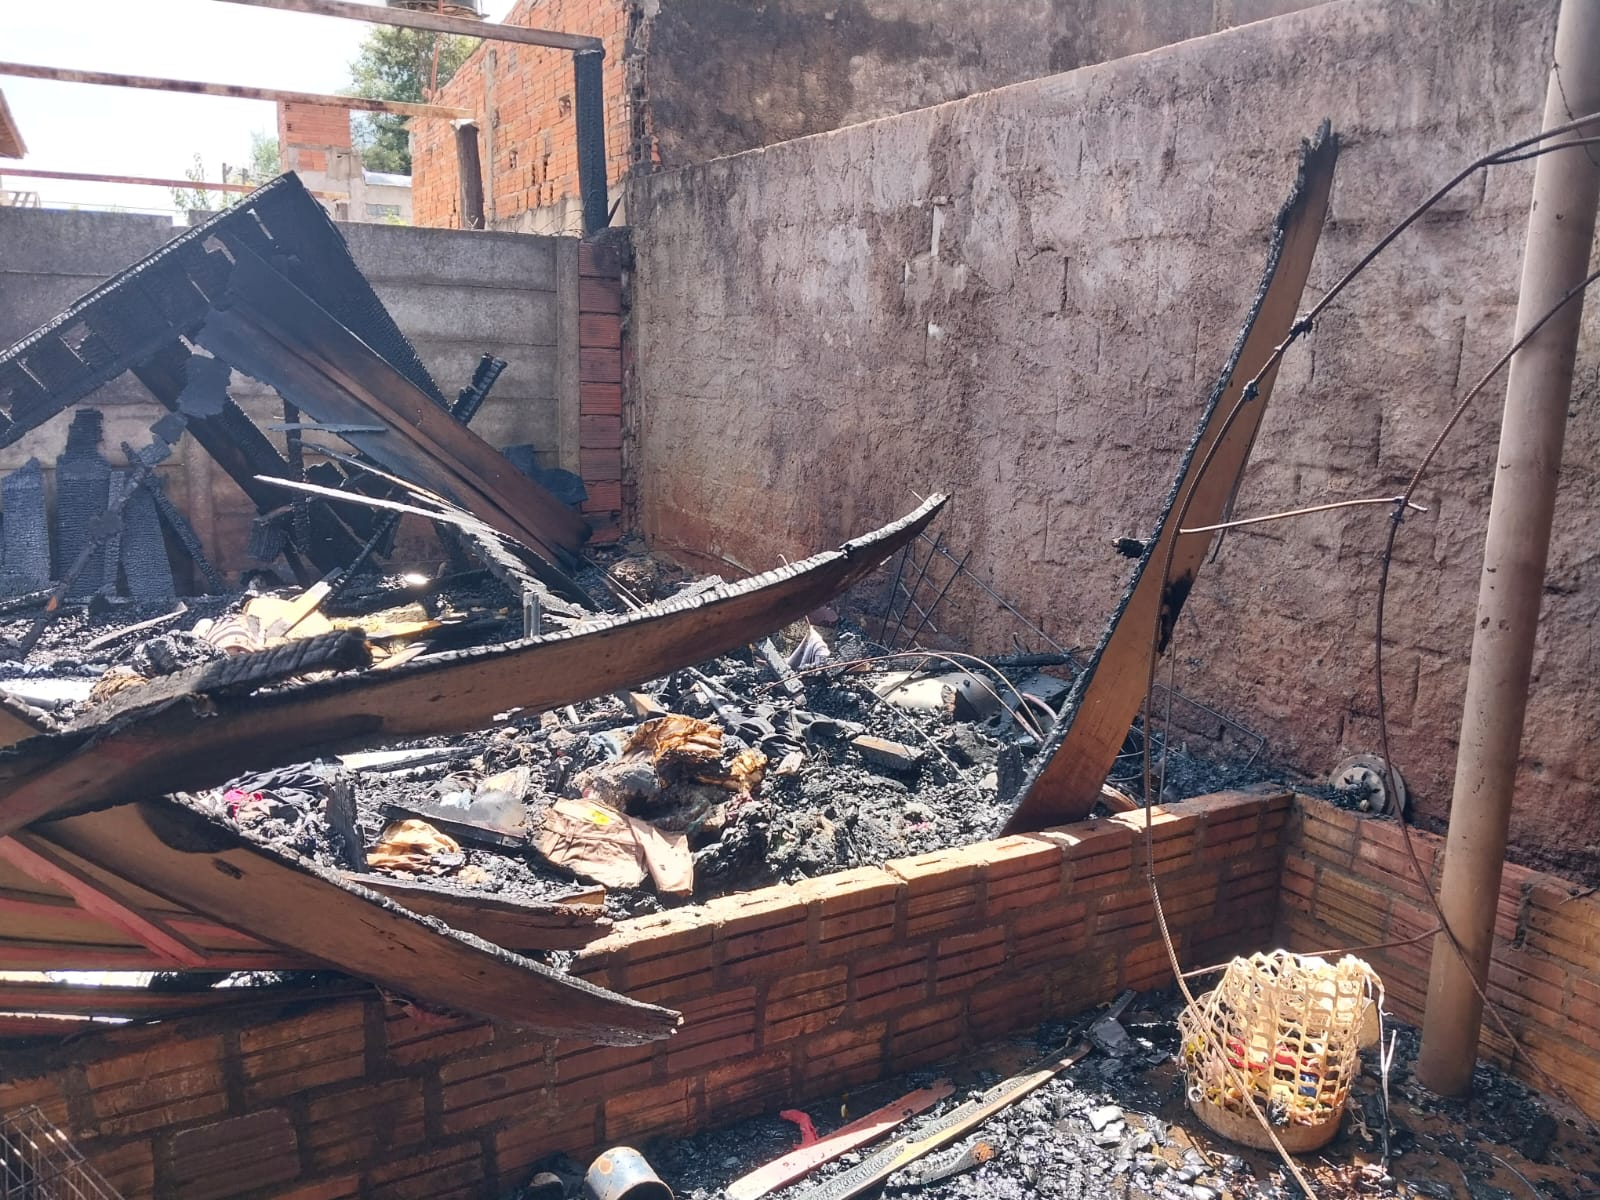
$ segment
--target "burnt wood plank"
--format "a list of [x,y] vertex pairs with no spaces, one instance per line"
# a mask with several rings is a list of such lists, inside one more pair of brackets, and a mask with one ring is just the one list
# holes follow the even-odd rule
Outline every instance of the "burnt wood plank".
[[855,584],[921,532],[942,508],[946,497],[933,496],[909,516],[840,548],[746,580],[671,599],[621,616],[598,616],[544,637],[430,657],[387,671],[280,686],[265,694],[207,696],[200,705],[176,675],[170,703],[129,714],[126,720],[29,740],[0,757],[0,837],[48,816],[142,796],[219,785],[245,771],[301,761],[334,748],[380,744],[399,737],[465,732],[488,726],[509,709],[543,710],[579,701],[706,661],[781,628]]
[[171,797],[128,804],[38,825],[36,835],[149,890],[264,940],[317,958],[337,968],[423,1002],[555,1036],[585,1038],[607,1044],[636,1044],[668,1036],[679,1022],[675,1011],[635,1002],[453,930],[428,924],[375,893],[348,883],[297,856],[252,843],[219,822]]
[[605,935],[612,925],[599,906],[514,901],[494,896],[451,892],[431,885],[408,882],[377,875],[346,873],[344,877],[350,882],[373,890],[419,915],[437,918],[454,927],[512,951],[581,948]]
[[[1296,186],[1278,215],[1264,275],[1249,316],[1210,399],[1147,548],[1135,568],[1118,611],[1085,672],[1078,678],[1065,710],[1031,772],[1018,805],[1004,826],[1005,833],[1026,832],[1087,817],[1141,706],[1148,686],[1152,656],[1163,652],[1214,536],[1208,533],[1180,534],[1174,521],[1188,499],[1187,527],[1219,523],[1245,467],[1276,375],[1276,366],[1262,377],[1256,398],[1243,404],[1227,431],[1222,427],[1243,394],[1246,384],[1270,362],[1274,349],[1291,331],[1325,219],[1339,146],[1325,128],[1314,142],[1304,144]],[[1162,566],[1175,542],[1169,582],[1162,586]],[[1215,444],[1216,452],[1202,473],[1206,457]]]
[[[214,309],[196,337],[204,346],[217,339],[219,320],[224,330],[257,335],[255,349],[269,353],[287,351],[339,388],[348,402],[326,416],[310,408],[317,420],[359,423],[363,416],[389,428],[387,435],[350,435],[351,442],[396,473],[452,498],[528,546],[545,545],[570,553],[582,544],[582,522],[550,493],[516,470],[504,456],[453,418],[295,286],[257,258],[241,252],[229,280],[226,308]],[[230,337],[231,352],[215,351],[241,369],[276,386],[274,361],[258,352],[242,363],[236,356],[251,347]],[[320,388],[314,395],[330,408],[330,388]]]

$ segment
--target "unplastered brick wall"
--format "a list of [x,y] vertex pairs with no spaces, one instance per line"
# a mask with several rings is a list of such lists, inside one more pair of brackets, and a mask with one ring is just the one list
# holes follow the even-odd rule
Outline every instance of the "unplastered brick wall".
[[[409,1200],[494,1197],[526,1181],[533,1164],[559,1150],[583,1157],[606,1145],[689,1131],[757,1112],[807,1102],[896,1071],[933,1063],[1055,1014],[1071,1014],[1127,988],[1147,988],[1170,980],[1166,951],[1154,927],[1140,815],[946,850],[623,922],[579,955],[573,970],[586,979],[683,1011],[685,1023],[670,1040],[627,1049],[552,1042],[480,1022],[422,1017],[372,998],[234,1020],[199,1019],[113,1032],[38,1057],[5,1054],[0,1112],[37,1102],[125,1195],[208,1200]],[[1186,802],[1153,814],[1154,861],[1177,950],[1184,964],[1206,964],[1267,945],[1273,929],[1288,795],[1231,793]]]
[[623,337],[623,295],[621,257],[615,245],[583,242],[578,249],[579,445],[579,469],[588,497],[582,507],[591,528],[591,544],[611,544],[620,538],[624,487],[622,413],[622,382],[624,377],[626,346]]
[[328,150],[333,149],[350,149],[352,142],[349,110],[325,105],[285,102],[278,104],[278,134],[281,164],[284,170],[323,172],[328,169]]
[[[528,230],[541,233],[576,232],[578,190],[573,57],[569,51],[499,42],[484,42],[440,92],[438,103],[473,109],[479,114],[480,144],[487,221],[493,225],[524,213],[574,202],[556,213],[557,225]],[[628,169],[631,114],[626,102],[622,64],[628,19],[623,0],[521,0],[506,17],[504,24],[537,27],[602,38],[604,45],[603,90],[608,184],[622,180]],[[459,184],[454,132],[448,120],[417,120],[412,123],[413,219],[416,224],[460,228]]]
[[[1391,1010],[1407,1021],[1420,1024],[1424,1008],[1437,919],[1423,887],[1437,891],[1443,860],[1443,839],[1416,829],[1409,831],[1426,886],[1406,851],[1400,826],[1390,820],[1362,817],[1315,799],[1296,796],[1287,839],[1279,941],[1300,951],[1383,946],[1358,951],[1383,977]],[[1600,1118],[1600,900],[1591,887],[1508,863],[1503,869],[1488,992],[1518,1040],[1589,1116]],[[1485,1019],[1479,1050],[1542,1090],[1546,1082],[1520,1057],[1490,1019]]]

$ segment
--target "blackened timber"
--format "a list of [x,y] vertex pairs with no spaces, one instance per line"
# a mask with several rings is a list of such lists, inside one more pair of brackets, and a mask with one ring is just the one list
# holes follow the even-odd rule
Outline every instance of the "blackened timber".
[[559,1037],[579,1037],[607,1044],[637,1044],[668,1036],[678,1024],[677,1012],[631,1000],[506,951],[479,938],[424,921],[372,891],[353,885],[292,852],[269,850],[175,798],[168,796],[40,824],[33,834],[155,894],[267,942],[308,954],[334,967],[425,1003]]
[[319,421],[358,423],[375,418],[389,429],[389,434],[347,434],[346,440],[386,468],[457,503],[557,567],[580,547],[589,530],[582,518],[512,466],[505,457],[420,394],[408,380],[290,283],[251,253],[240,252],[230,277],[225,307],[214,309],[195,338],[218,356],[282,392]]
[[[1114,618],[1088,666],[1078,678],[1046,746],[1036,760],[1018,806],[1004,826],[1005,833],[1027,832],[1082,819],[1091,811],[1149,687],[1152,657],[1164,652],[1214,536],[1208,533],[1180,533],[1175,522],[1181,509],[1190,528],[1218,523],[1241,478],[1276,376],[1275,349],[1290,334],[1326,216],[1339,147],[1325,124],[1314,140],[1302,145],[1297,182],[1275,221],[1266,268],[1246,323],[1214,388],[1152,536],[1148,540]],[[1246,395],[1246,385],[1262,372],[1256,395]],[[1171,552],[1169,579],[1161,578]]]
[[453,927],[513,951],[580,948],[604,936],[612,928],[600,905],[513,901],[497,896],[452,892],[435,885],[406,882],[385,876],[345,873],[345,880],[379,893],[418,915],[438,918]]
[[431,656],[394,669],[284,686],[252,695],[207,696],[203,706],[191,702],[175,676],[178,693],[159,707],[51,737],[36,738],[0,755],[0,837],[49,816],[155,794],[216,786],[245,771],[299,762],[337,748],[373,745],[403,737],[465,732],[486,727],[512,709],[543,711],[637,684],[718,656],[781,628],[857,583],[925,528],[943,507],[946,497],[934,496],[903,519],[833,550],[743,581],[663,601],[621,616],[596,616],[562,631],[509,644]]
[[[260,474],[284,479],[291,475],[288,463],[250,418],[224,392],[220,411],[207,414],[187,414],[187,430],[253,503],[259,513],[269,513],[282,502],[281,493],[259,481]],[[188,365],[194,356],[179,343],[174,341],[131,369],[136,378],[166,409],[180,413],[180,399],[188,381]],[[321,571],[329,571],[350,560],[360,550],[360,543],[325,507],[311,512],[311,544],[299,547]]]

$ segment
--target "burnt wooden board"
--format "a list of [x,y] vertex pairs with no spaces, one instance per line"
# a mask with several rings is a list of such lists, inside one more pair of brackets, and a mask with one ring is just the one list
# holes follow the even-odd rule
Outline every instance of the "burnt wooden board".
[[543,710],[591,698],[705,661],[782,628],[859,581],[922,531],[945,504],[945,496],[933,496],[909,516],[832,551],[744,580],[652,605],[623,616],[602,616],[539,638],[421,659],[397,668],[278,688],[262,695],[179,696],[162,708],[129,714],[124,721],[30,740],[0,755],[0,837],[46,817],[173,791],[212,787],[247,771],[304,761],[318,754],[406,737],[465,732],[485,727],[509,709]]
[[[1249,381],[1262,369],[1293,325],[1324,222],[1337,154],[1337,140],[1323,128],[1314,141],[1303,144],[1296,186],[1277,217],[1266,269],[1249,316],[1210,398],[1153,535],[1134,570],[1118,611],[1086,670],[1079,679],[1004,828],[1005,833],[1027,832],[1084,818],[1092,809],[1147,692],[1152,656],[1163,652],[1215,534],[1179,534],[1175,517],[1189,499],[1185,525],[1191,528],[1219,523],[1243,473],[1276,375],[1276,365],[1261,378],[1257,399],[1245,404],[1220,443],[1221,427]],[[1163,587],[1161,574],[1170,546],[1174,546],[1169,582]],[[1202,464],[1214,444],[1218,449],[1202,474]]]
[[388,432],[342,434],[361,451],[403,477],[452,499],[504,534],[539,552],[553,569],[587,537],[587,523],[538,484],[520,473],[504,456],[435,403],[414,384],[280,274],[246,250],[239,251],[230,276],[225,299],[213,309],[194,340],[235,367],[272,386],[320,422],[382,425]]
[[418,915],[438,918],[453,927],[512,951],[580,948],[604,936],[612,927],[601,906],[512,901],[498,896],[457,893],[426,884],[412,883],[377,875],[345,873],[346,881],[377,892]]
[[636,1044],[668,1036],[678,1025],[678,1013],[657,1006],[638,1003],[434,922],[426,922],[369,890],[354,885],[291,853],[259,846],[199,811],[170,796],[36,824],[31,835],[98,865],[140,887],[253,936],[315,958],[336,968],[425,1003],[559,1037],[576,1037],[608,1044]]

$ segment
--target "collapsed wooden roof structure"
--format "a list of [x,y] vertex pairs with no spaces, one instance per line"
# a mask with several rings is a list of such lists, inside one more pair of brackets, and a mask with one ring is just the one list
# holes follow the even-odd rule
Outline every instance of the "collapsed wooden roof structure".
[[[774,631],[854,584],[922,531],[944,503],[935,496],[899,522],[802,563],[615,617],[598,615],[568,573],[587,530],[581,519],[464,425],[484,386],[450,406],[355,266],[337,230],[293,176],[283,176],[98,288],[0,356],[0,445],[9,444],[128,369],[171,411],[163,426],[192,432],[281,531],[284,556],[304,574],[346,572],[383,535],[370,504],[430,515],[466,538],[501,579],[538,597],[568,628],[504,645],[436,655],[373,673],[359,634],[333,633],[178,673],[121,694],[63,729],[11,702],[0,716],[8,747],[0,757],[0,965],[8,969],[169,967],[218,970],[327,965],[429,1004],[556,1034],[622,1044],[666,1036],[677,1014],[599,989],[514,953],[579,946],[605,929],[597,908],[468,900],[352,878],[249,839],[179,792],[215,786],[244,771],[395,738],[478,730],[509,710],[542,711],[693,665]],[[286,520],[283,485],[306,481],[226,393],[232,368],[261,379],[383,471],[344,456],[305,473],[329,497],[351,496],[352,506],[315,502],[309,520]],[[70,997],[45,1011],[184,1011],[194,1000],[108,995],[100,1002]]]
[[[12,745],[0,755],[0,908],[10,919],[0,942],[0,967],[60,965],[230,969],[325,964],[423,1002],[553,1034],[626,1044],[670,1035],[678,1015],[566,977],[514,952],[581,946],[605,928],[596,908],[471,900],[344,875],[252,841],[176,791],[219,785],[240,772],[388,739],[479,730],[511,709],[551,709],[702,662],[767,634],[850,587],[920,534],[946,502],[936,495],[902,519],[830,553],[616,617],[592,615],[570,573],[583,524],[463,426],[355,268],[337,232],[292,177],[284,177],[100,288],[0,357],[0,442],[3,446],[129,367],[237,479],[267,517],[281,509],[282,486],[433,516],[463,533],[501,577],[550,601],[569,626],[548,636],[429,657],[380,673],[365,671],[361,639],[335,633],[168,677],[135,690],[60,730],[14,704],[0,709],[0,731]],[[1297,187],[1279,214],[1263,282],[1119,609],[1036,761],[1008,830],[1030,830],[1087,816],[1147,690],[1150,677],[1243,472],[1325,218],[1338,144],[1325,130],[1304,148]],[[228,366],[260,378],[391,472],[337,469],[308,485],[225,393]],[[326,505],[313,522],[284,525],[286,553],[337,573],[382,531],[349,523]],[[64,994],[48,1011],[75,1016],[186,1012],[217,997],[158,999],[116,991]],[[0,984],[0,1010],[41,1003],[37,986]],[[0,1030],[34,1029],[25,1018],[0,1019]],[[328,667],[338,672],[313,683],[294,677]]]

